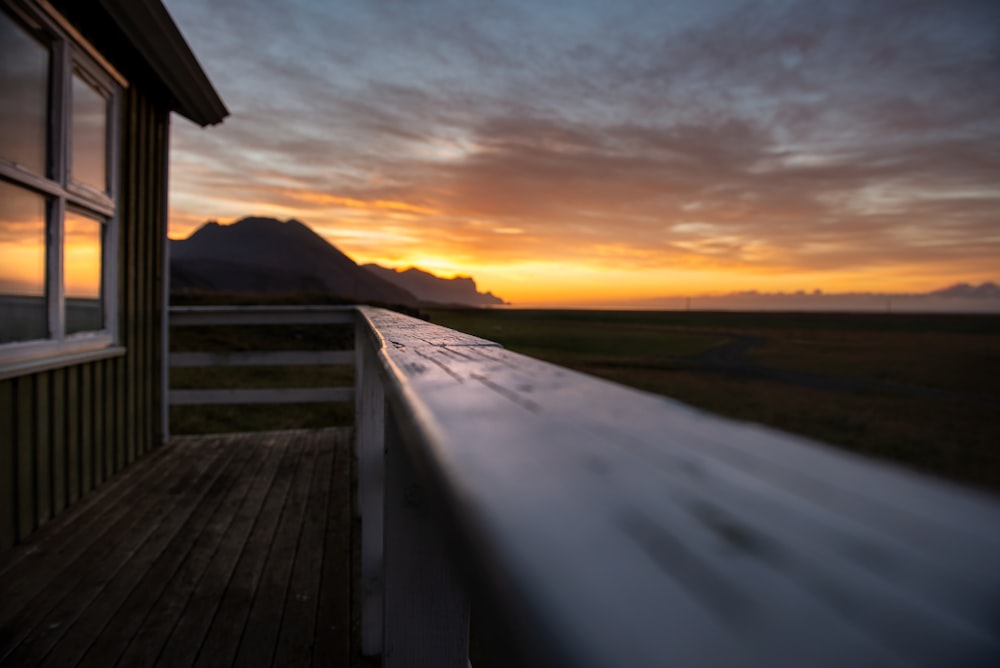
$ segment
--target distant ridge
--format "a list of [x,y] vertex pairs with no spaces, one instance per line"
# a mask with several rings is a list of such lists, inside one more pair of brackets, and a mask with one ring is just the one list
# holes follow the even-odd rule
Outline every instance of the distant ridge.
[[674,310],[678,309],[713,310],[864,312],[955,313],[1000,313],[1000,286],[990,280],[977,285],[963,282],[939,289],[920,293],[896,293],[862,292],[831,293],[822,291],[766,292],[750,290],[714,295],[693,295],[689,297],[660,297],[629,302],[632,307]]
[[371,264],[362,267],[303,223],[294,219],[283,222],[273,218],[246,217],[227,226],[210,220],[185,239],[170,241],[171,290],[178,292],[191,291],[306,294],[322,293],[357,302],[376,302],[409,306],[430,305],[486,306],[504,304],[503,300],[489,293],[478,293],[474,279],[467,277],[445,279],[415,268],[401,272]]
[[983,298],[1000,298],[1000,286],[993,282],[985,282],[977,286],[962,282],[951,286],[928,294],[935,296],[947,297],[970,298],[978,299]]
[[474,279],[466,276],[459,276],[449,279],[443,278],[414,267],[404,270],[386,268],[376,264],[366,264],[361,267],[384,280],[407,290],[423,302],[444,305],[477,306],[492,306],[505,305],[505,301],[489,292],[479,292]]
[[171,288],[176,291],[197,290],[239,292],[327,293],[350,300],[416,305],[417,299],[406,290],[382,280],[361,268],[352,260],[298,220],[280,221],[272,218],[246,217],[230,225],[221,225],[214,221],[206,223],[185,240],[171,241]]

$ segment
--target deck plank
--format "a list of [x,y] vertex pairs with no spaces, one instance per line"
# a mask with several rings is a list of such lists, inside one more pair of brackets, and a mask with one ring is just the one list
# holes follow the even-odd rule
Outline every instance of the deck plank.
[[294,482],[302,455],[301,449],[288,447],[250,535],[245,544],[230,581],[198,655],[195,666],[214,667],[233,664],[257,590],[263,574],[268,554],[278,531],[280,519]]
[[[5,629],[4,637],[0,639],[0,658],[6,654],[11,629],[16,624],[23,629],[30,615],[44,615],[43,605],[67,586],[71,586],[77,575],[86,571],[87,559],[94,559],[93,563],[103,563],[115,543],[113,537],[140,525],[145,514],[153,508],[159,496],[166,494],[183,468],[180,461],[175,458],[162,477],[148,481],[146,486],[122,495],[113,487],[104,498],[104,506],[110,506],[109,512],[99,505],[79,514],[76,522],[54,522],[15,550],[11,567],[0,576],[0,628]],[[65,536],[59,530],[59,525],[65,529]]]
[[[0,664],[21,666],[229,665],[277,665],[350,665],[350,516],[350,429],[321,430],[181,438],[142,459],[64,513],[58,515],[37,535],[0,558]],[[331,610],[348,610],[338,624],[322,624],[321,601]],[[328,578],[330,561],[339,575]],[[332,526],[346,517],[344,526]]]
[[226,460],[235,455],[235,450],[201,458],[169,489],[166,497],[161,497],[135,520],[128,516],[111,529],[106,537],[83,554],[31,603],[26,614],[19,615],[10,638],[17,641],[13,648],[0,643],[0,656],[4,657],[0,665],[22,666],[31,657],[46,656],[65,631],[119,574],[137,554],[143,559],[163,545],[178,515],[185,515],[191,505],[195,505],[221,472],[218,459]]
[[202,642],[204,630],[210,622],[229,581],[233,566],[260,507],[260,502],[270,485],[285,448],[278,444],[258,440],[254,447],[261,452],[262,461],[254,475],[241,490],[242,496],[227,506],[230,515],[217,517],[204,540],[197,545],[180,571],[176,574],[150,614],[145,618],[120,659],[120,665],[153,665],[160,656],[161,663],[168,665],[193,660]]
[[[157,579],[161,581],[175,569],[216,510],[223,502],[234,482],[233,476],[224,474],[228,469],[238,476],[249,459],[250,449],[237,450],[234,459],[225,463],[209,486],[198,499],[191,492],[185,495],[185,504],[177,506],[156,532],[123,565],[93,603],[72,624],[46,659],[54,665],[76,665],[98,636],[115,636],[126,632],[130,625],[128,617],[112,625],[111,620],[141,582],[147,580],[147,588],[138,592],[141,599],[153,599]],[[113,665],[114,660],[106,660],[103,665]]]
[[21,548],[9,550],[0,555],[0,577],[14,581],[19,580],[18,569],[40,572],[51,572],[53,564],[67,561],[64,552],[80,552],[95,539],[90,530],[92,526],[109,526],[128,508],[128,504],[144,491],[144,486],[156,478],[169,475],[169,467],[181,465],[179,461],[165,456],[167,450],[161,449],[150,455],[141,468],[131,472],[115,484],[106,485],[86,496],[43,528],[32,535],[29,549]]
[[143,625],[148,621],[156,622],[155,626],[166,627],[160,634],[165,637],[176,622],[194,586],[229,526],[235,513],[254,479],[266,464],[269,451],[259,448],[246,448],[247,457],[242,466],[234,475],[225,497],[214,510],[201,513],[190,525],[150,569],[125,600],[80,661],[79,665],[99,667],[113,665],[142,631],[150,636],[150,628]]
[[273,539],[270,544],[266,563],[256,591],[236,658],[236,665],[270,665],[283,619],[283,613],[289,588],[291,572],[296,559],[307,503],[312,491],[311,486],[312,473],[316,465],[317,444],[310,439],[301,443],[302,454]]
[[313,666],[337,665],[338,657],[357,653],[350,644],[353,638],[351,630],[352,615],[351,600],[340,593],[350,591],[355,581],[352,570],[353,563],[350,556],[353,543],[352,525],[354,514],[351,501],[354,497],[352,486],[352,468],[353,454],[347,449],[341,448],[334,451],[333,474],[331,478],[331,491],[324,535],[324,553],[316,623],[316,644]]
[[317,610],[325,550],[324,539],[327,520],[331,512],[330,501],[331,484],[334,474],[334,450],[328,447],[319,449],[317,460],[312,472],[311,491],[304,514],[303,525],[292,573],[273,662],[274,666],[309,666],[313,652],[312,642],[316,631]]

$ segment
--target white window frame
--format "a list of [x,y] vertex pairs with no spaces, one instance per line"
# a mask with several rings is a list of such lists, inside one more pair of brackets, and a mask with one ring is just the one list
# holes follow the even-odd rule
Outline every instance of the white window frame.
[[[46,150],[47,174],[39,174],[0,156],[0,180],[46,197],[46,287],[49,337],[42,339],[0,344],[0,379],[49,368],[122,354],[125,349],[118,347],[119,209],[119,121],[122,89],[125,82],[71,26],[45,3],[0,1],[5,20],[11,20],[49,46],[50,62],[47,145]],[[102,302],[104,322],[101,330],[66,335],[66,299],[63,279],[64,259],[64,223],[67,209],[101,220],[102,228]],[[107,101],[106,192],[102,193],[93,187],[73,182],[71,174],[72,154],[72,91],[74,71],[79,71],[88,83],[99,90]]]

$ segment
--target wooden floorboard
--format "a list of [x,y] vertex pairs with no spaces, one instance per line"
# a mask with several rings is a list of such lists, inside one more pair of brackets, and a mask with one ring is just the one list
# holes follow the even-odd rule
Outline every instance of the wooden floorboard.
[[286,600],[274,658],[274,666],[300,666],[308,664],[313,655],[313,639],[316,633],[316,621],[323,562],[326,523],[330,513],[331,484],[334,476],[334,450],[319,448],[310,484],[311,493],[308,498],[290,583]]
[[326,429],[180,438],[137,462],[49,523],[36,537],[0,556],[0,665],[114,666],[351,665],[357,661],[351,655],[351,430]]
[[300,448],[289,448],[285,454],[250,535],[247,540],[227,588],[200,650],[196,665],[208,667],[231,665],[235,657],[251,607],[257,594],[257,588],[264,570],[268,552],[274,542],[282,512],[292,486],[298,464],[303,454]]
[[[66,595],[60,605],[58,617],[62,621],[59,628],[34,634],[47,638],[38,647],[26,652],[27,657],[45,652],[46,660],[54,665],[75,665],[85,651],[115,613],[134,586],[164,554],[169,552],[174,539],[183,528],[186,522],[213,504],[224,491],[226,481],[222,473],[226,468],[233,467],[241,454],[238,450],[214,461],[171,507],[166,504],[145,522],[147,529],[146,535],[126,559],[117,566],[112,562],[107,568],[99,569],[100,578],[92,574],[82,579],[77,588]],[[82,601],[87,606],[82,610],[78,607]],[[22,648],[28,644],[22,640]]]
[[[269,664],[274,654],[278,632],[282,625],[282,618],[289,586],[292,568],[296,560],[300,536],[308,498],[311,492],[311,473],[315,466],[316,450],[314,443],[304,443],[298,466],[273,539],[268,547],[267,559],[255,593],[236,659],[237,665],[251,665],[265,660]],[[218,665],[209,658],[203,665]]]
[[179,572],[174,575],[169,586],[156,604],[155,613],[147,615],[127,647],[121,661],[122,665],[153,665],[173,636],[165,662],[182,661],[186,655],[192,663],[201,644],[204,629],[208,626],[225,591],[233,565],[259,509],[259,502],[271,481],[284,450],[278,443],[270,447],[259,447],[261,460],[252,478],[241,487],[241,495],[226,506],[228,513],[215,519],[209,532],[194,548]]
[[[351,626],[351,600],[340,596],[339,592],[351,590],[352,584],[356,584],[352,569],[356,563],[360,568],[360,561],[324,559],[319,592],[316,627],[315,665],[336,665],[338,657],[350,652],[350,641],[354,636]],[[335,475],[330,477],[331,485],[330,501],[323,533],[324,553],[329,554],[350,553],[352,546],[356,547],[356,540],[351,532],[346,530],[354,520],[351,505],[338,502],[346,495],[349,499],[353,494],[351,477],[347,475]],[[334,471],[350,471],[353,454],[345,448],[334,452]]]
[[[200,550],[211,549],[222,534],[218,524],[232,518],[234,511],[234,504],[238,504],[263,460],[261,448],[245,448],[239,454],[242,460],[235,464],[232,476],[222,476],[217,481],[219,502],[212,507],[208,504],[190,517],[175,539],[133,586],[99,634],[91,636],[92,644],[85,648],[78,665],[95,666],[114,665],[154,607],[157,617],[168,618],[173,610],[163,599],[167,592],[174,593],[184,588],[176,585],[178,576]],[[61,665],[73,665],[74,660],[64,660]]]
[[66,559],[57,550],[79,550],[81,542],[73,543],[77,539],[87,544],[95,538],[86,531],[98,525],[111,523],[97,518],[121,512],[126,505],[119,502],[154,478],[164,475],[163,470],[178,463],[175,459],[165,456],[168,449],[159,448],[150,454],[141,471],[129,472],[128,476],[120,474],[123,479],[115,484],[106,485],[88,494],[32,536],[31,541],[32,549],[11,549],[0,553],[0,577],[16,580],[20,577],[14,569],[43,572],[52,570],[39,562],[57,563]]
[[[128,513],[87,550],[81,554],[17,616],[15,633],[10,634],[11,646],[0,643],[0,666],[22,666],[32,656],[44,657],[69,625],[86,610],[130,559],[159,529],[163,521],[173,513],[178,503],[195,501],[214,478],[213,463],[229,454],[220,451],[220,456],[199,457],[190,468],[182,468],[180,479],[163,491],[162,484],[140,504],[137,513]],[[171,490],[183,491],[184,494],[170,494]]]

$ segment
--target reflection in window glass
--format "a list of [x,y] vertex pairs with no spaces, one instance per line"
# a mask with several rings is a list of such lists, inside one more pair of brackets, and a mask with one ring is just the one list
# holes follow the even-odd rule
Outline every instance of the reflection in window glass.
[[8,16],[0,12],[0,158],[19,164],[41,175],[46,175],[47,113],[49,58],[47,49],[13,22]]
[[66,303],[66,334],[104,329],[104,311],[102,297],[103,224],[98,220],[67,210],[64,225],[64,280]]
[[72,115],[71,172],[73,181],[90,185],[103,192],[107,192],[106,163],[107,141],[107,101],[100,92],[80,77],[79,73],[74,72],[72,88]]
[[45,280],[46,274],[46,203],[42,196],[0,180],[0,343],[46,338],[48,334]]

